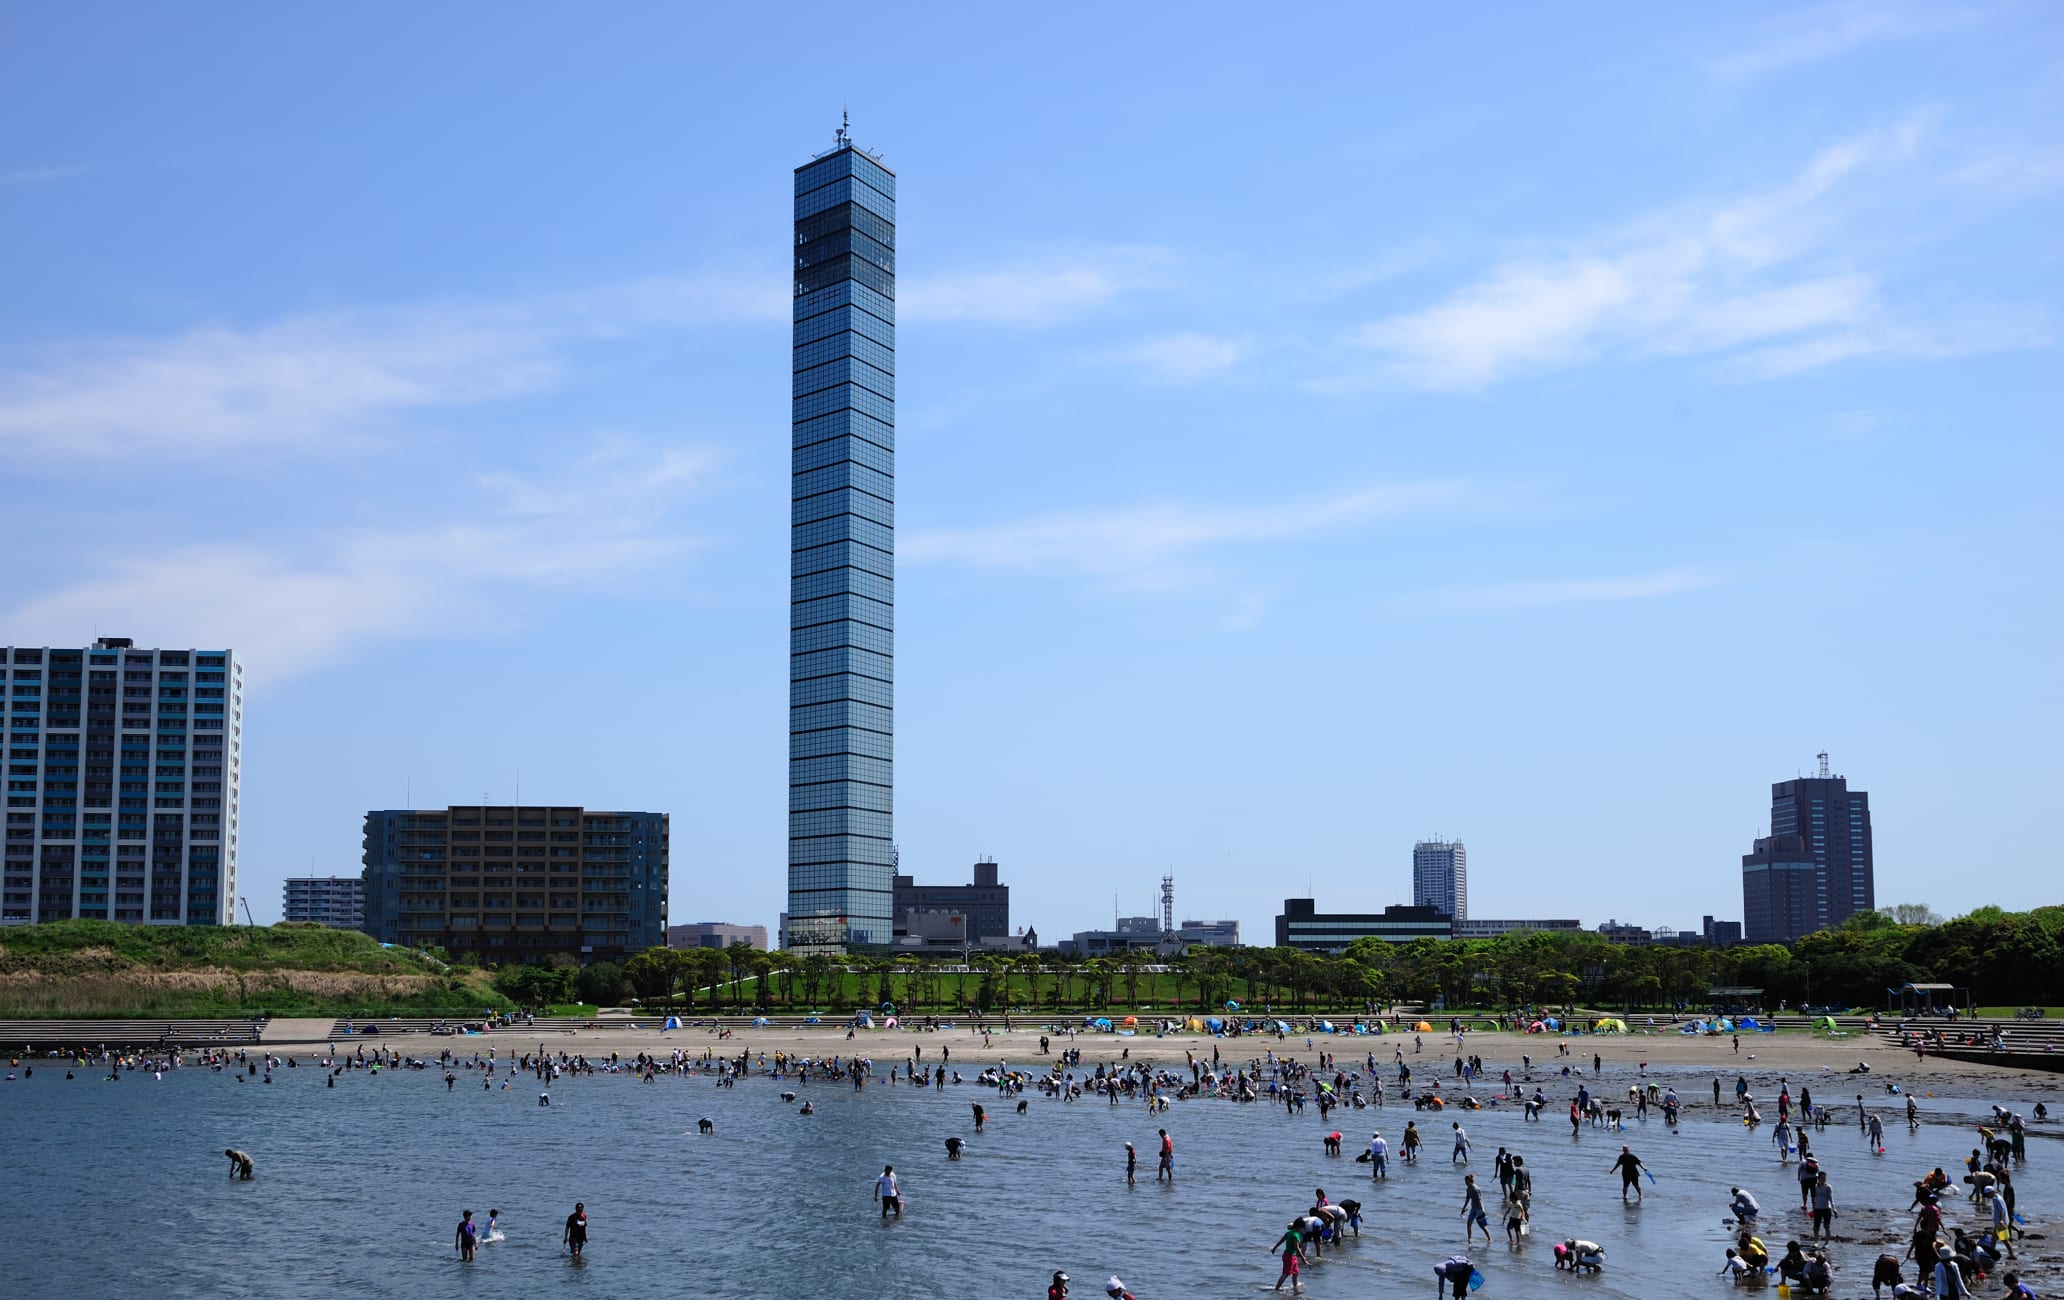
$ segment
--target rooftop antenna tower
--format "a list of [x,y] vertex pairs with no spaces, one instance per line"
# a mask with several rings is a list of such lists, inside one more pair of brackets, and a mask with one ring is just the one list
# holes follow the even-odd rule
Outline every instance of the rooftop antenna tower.
[[1161,907],[1164,935],[1170,935],[1176,931],[1173,922],[1174,912],[1174,878],[1172,874],[1164,874],[1161,881]]
[[1820,751],[1817,756],[1818,760],[1818,778],[1823,779],[1828,779],[1830,775],[1829,755],[1827,751]]
[[835,146],[841,148],[847,146],[850,142],[849,130],[850,120],[849,112],[842,108],[842,118],[841,125],[838,129],[835,136]]

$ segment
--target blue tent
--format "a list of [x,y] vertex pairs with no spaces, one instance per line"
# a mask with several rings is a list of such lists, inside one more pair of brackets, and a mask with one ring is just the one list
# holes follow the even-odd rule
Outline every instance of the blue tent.
[[1224,1028],[1224,1022],[1220,1017],[1213,1016],[1204,1018],[1203,1023],[1208,1032],[1215,1034],[1223,1032]]

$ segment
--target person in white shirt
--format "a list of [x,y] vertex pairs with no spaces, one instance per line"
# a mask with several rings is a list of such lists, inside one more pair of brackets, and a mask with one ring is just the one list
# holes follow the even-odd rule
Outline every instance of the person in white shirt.
[[1379,1133],[1373,1133],[1368,1149],[1372,1168],[1372,1179],[1387,1179],[1388,1142]]
[[902,1206],[899,1183],[891,1165],[885,1165],[882,1174],[877,1178],[875,1193],[881,1204],[881,1217],[888,1218],[892,1212],[899,1220],[902,1212]]

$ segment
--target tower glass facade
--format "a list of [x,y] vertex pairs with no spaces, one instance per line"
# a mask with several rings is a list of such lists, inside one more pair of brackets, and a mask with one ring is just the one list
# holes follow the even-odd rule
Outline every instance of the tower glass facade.
[[892,942],[894,858],[892,843],[895,175],[840,133],[834,149],[795,170],[792,427],[791,656],[788,907],[783,946],[820,949],[887,945]]

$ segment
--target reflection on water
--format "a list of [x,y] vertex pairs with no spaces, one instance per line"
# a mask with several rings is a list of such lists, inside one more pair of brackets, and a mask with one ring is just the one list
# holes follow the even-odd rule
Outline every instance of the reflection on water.
[[[1025,1117],[971,1084],[938,1090],[755,1078],[731,1090],[702,1078],[642,1084],[625,1075],[557,1082],[549,1109],[537,1106],[535,1085],[486,1092],[468,1075],[448,1094],[437,1072],[351,1073],[329,1090],[319,1069],[278,1070],[271,1087],[195,1070],[104,1083],[94,1068],[70,1082],[48,1061],[31,1080],[0,1085],[7,1156],[0,1206],[12,1242],[9,1294],[24,1297],[135,1294],[287,1296],[517,1296],[544,1287],[600,1297],[651,1294],[659,1282],[710,1297],[1008,1297],[1041,1295],[1052,1269],[1068,1270],[1077,1296],[1096,1296],[1114,1271],[1144,1300],[1260,1293],[1277,1279],[1268,1245],[1315,1188],[1365,1202],[1363,1239],[1304,1273],[1307,1294],[1340,1297],[1429,1282],[1434,1261],[1462,1249],[1461,1168],[1449,1162],[1448,1122],[1464,1122],[1497,1224],[1493,1153],[1503,1144],[1524,1155],[1535,1176],[1534,1232],[1522,1249],[1476,1246],[1487,1295],[1660,1296],[1718,1294],[1727,1186],[1739,1182],[1759,1195],[1773,1252],[1807,1229],[1791,1170],[1779,1167],[1765,1129],[1751,1132],[1710,1108],[1710,1073],[1657,1071],[1697,1105],[1675,1134],[1655,1115],[1621,1135],[1589,1128],[1572,1141],[1564,1113],[1576,1081],[1549,1077],[1546,1122],[1527,1125],[1516,1108],[1420,1115],[1404,1107],[1290,1116],[1266,1103],[1186,1102],[1151,1118],[1142,1106],[1032,1099]],[[1838,1198],[1838,1296],[1864,1292],[1878,1250],[1904,1251],[1912,1180],[1938,1163],[1959,1177],[1976,1118],[1995,1099],[2027,1110],[2021,1096],[1923,1100],[1931,1124],[1912,1136],[1878,1079],[1889,1153],[1870,1154],[1851,1117],[1815,1140]],[[2040,1232],[2058,1205],[2060,1145],[2036,1140],[2017,1179],[2020,1209]],[[1428,1132],[1425,1158],[1377,1185],[1352,1158],[1377,1127],[1395,1144],[1407,1118]],[[464,1209],[501,1209],[503,1239],[463,1266],[451,1250],[452,1228]],[[1566,1235],[1593,1238],[1609,1248],[1603,1276],[1576,1278],[1553,1271],[1550,1245]],[[1611,1162],[1625,1140],[1656,1175],[1642,1202],[1622,1205]],[[906,1218],[883,1224],[870,1197],[881,1164],[894,1162],[905,1183]],[[592,1219],[589,1255],[577,1264],[560,1256],[560,1224],[578,1199]],[[1177,1142],[1177,1183],[1152,1181],[1155,1129],[1166,1126]],[[2044,1291],[2064,1273],[2047,1242],[2029,1242],[2031,1282]],[[229,1182],[222,1150],[233,1145],[257,1157],[256,1182]],[[1140,1184],[1124,1183],[1124,1141],[1141,1150]],[[1608,1067],[1601,1089],[1623,1096],[1634,1071]],[[988,1103],[988,1131],[972,1133],[970,1102]],[[813,1117],[778,1099],[786,1088],[817,1104]],[[1346,1155],[1325,1157],[1321,1137],[1342,1130]],[[1841,1097],[1846,1075],[1801,1081]],[[947,1135],[968,1139],[964,1160],[945,1160]],[[1978,1222],[1977,1210],[1954,1200],[1950,1220]],[[1776,1081],[1751,1076],[1758,1094],[1774,1098]]]

